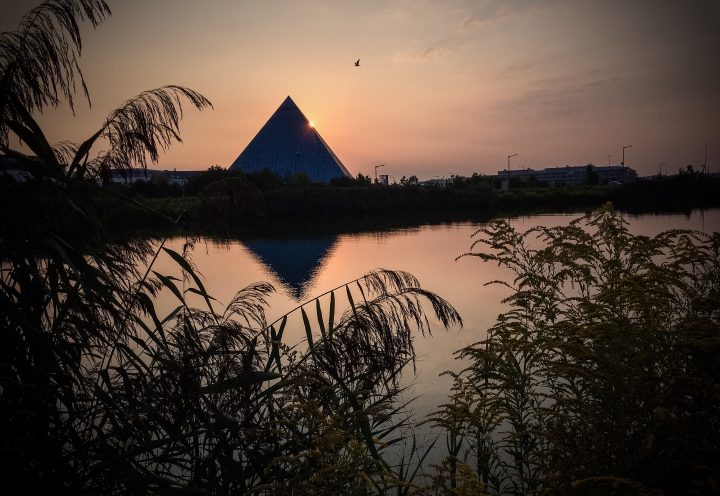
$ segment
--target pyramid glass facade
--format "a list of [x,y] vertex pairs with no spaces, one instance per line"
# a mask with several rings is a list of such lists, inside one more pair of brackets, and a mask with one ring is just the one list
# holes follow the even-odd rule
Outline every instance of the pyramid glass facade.
[[229,168],[251,173],[260,171],[266,168],[281,177],[290,177],[299,173],[304,173],[314,182],[326,183],[336,178],[350,175],[347,170],[303,114],[289,95]]

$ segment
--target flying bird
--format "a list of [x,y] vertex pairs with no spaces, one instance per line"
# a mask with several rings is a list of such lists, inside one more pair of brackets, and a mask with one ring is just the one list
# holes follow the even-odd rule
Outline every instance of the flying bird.
[[360,59],[358,59],[355,63],[354,65],[357,67],[361,66],[360,65]]

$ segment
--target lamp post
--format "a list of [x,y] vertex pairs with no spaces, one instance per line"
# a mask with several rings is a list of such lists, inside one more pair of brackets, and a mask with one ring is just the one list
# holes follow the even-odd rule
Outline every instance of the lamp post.
[[510,160],[513,156],[514,157],[519,155],[516,153],[515,154],[509,155],[507,157],[507,167],[508,173],[510,170]]
[[631,146],[633,145],[629,145],[627,146],[623,146],[622,149],[622,160],[621,164],[624,168],[625,164],[625,149],[633,147]]
[[385,164],[380,164],[382,165],[376,165],[375,168],[375,183],[377,184],[378,181],[377,176],[377,169],[380,167],[385,167]]

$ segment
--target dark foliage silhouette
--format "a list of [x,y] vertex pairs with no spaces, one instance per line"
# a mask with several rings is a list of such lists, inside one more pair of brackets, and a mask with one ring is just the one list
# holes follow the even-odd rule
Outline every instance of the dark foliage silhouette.
[[500,220],[479,231],[470,256],[505,267],[512,276],[511,282],[501,282],[513,292],[506,300],[510,308],[488,332],[487,339],[460,351],[459,356],[469,361],[469,367],[455,376],[455,387],[449,403],[436,414],[436,423],[447,429],[450,448],[446,481],[457,488],[473,479],[458,468],[470,464],[474,476],[493,494],[709,494],[716,491],[720,477],[717,400],[720,369],[717,365],[720,351],[720,235],[686,231],[668,231],[653,237],[631,235],[621,215],[609,206],[558,228],[537,227],[521,234]]
[[[407,420],[398,414],[399,373],[414,358],[412,331],[429,332],[424,309],[428,305],[444,327],[460,323],[460,317],[445,300],[422,289],[411,275],[379,269],[314,299],[268,326],[263,315],[272,286],[260,282],[243,289],[224,308],[209,295],[190,259],[191,241],[181,253],[166,248],[164,238],[114,243],[103,222],[103,202],[94,183],[112,168],[144,167],[178,139],[184,100],[200,110],[211,105],[203,95],[184,87],[167,86],[143,93],[119,106],[87,141],[50,146],[33,114],[47,107],[68,103],[72,109],[77,80],[85,96],[89,95],[77,62],[81,48],[79,24],[87,20],[94,28],[111,13],[105,1],[49,0],[27,14],[16,31],[0,35],[0,151],[29,167],[35,178],[23,184],[2,181],[4,197],[0,230],[0,452],[0,485],[5,493],[40,493],[49,488],[56,494],[239,493],[370,493],[408,486],[407,469],[389,465],[383,452],[399,440],[394,431]],[[169,257],[183,274],[180,279],[153,270],[158,257]],[[176,299],[176,305],[167,315],[158,315],[154,302],[160,291]],[[305,329],[305,342],[288,344],[282,337],[290,325]],[[18,142],[29,148],[32,156],[16,150]],[[210,197],[222,184],[206,190]]]

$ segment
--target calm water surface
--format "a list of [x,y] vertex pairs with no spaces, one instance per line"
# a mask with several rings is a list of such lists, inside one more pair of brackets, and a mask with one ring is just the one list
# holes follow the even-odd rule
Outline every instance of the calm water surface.
[[[204,277],[207,291],[225,305],[238,290],[253,282],[266,281],[274,285],[277,291],[271,298],[267,316],[269,323],[317,295],[350,281],[373,269],[382,268],[408,271],[417,277],[423,287],[444,297],[459,311],[464,321],[464,327],[445,330],[436,326],[431,336],[416,336],[415,343],[418,356],[416,371],[407,370],[403,381],[412,387],[406,397],[418,396],[413,409],[419,417],[431,411],[446,400],[451,384],[449,377],[439,375],[448,369],[459,370],[463,366],[452,357],[455,351],[483,339],[499,314],[506,310],[501,302],[510,292],[498,285],[486,286],[489,281],[509,278],[509,274],[492,264],[483,262],[474,257],[456,258],[470,248],[472,235],[482,224],[458,223],[358,234],[343,234],[309,238],[244,239],[220,242],[209,239],[200,239],[192,253],[193,261]],[[720,208],[703,212],[695,211],[691,214],[626,216],[633,234],[653,235],[668,229],[695,229],[710,232],[720,231]],[[524,230],[537,225],[553,226],[564,225],[581,214],[539,215],[507,219],[516,229]],[[305,338],[299,315],[295,315],[285,333],[285,339],[291,345]],[[159,260],[158,271],[167,274],[177,273],[176,267],[168,260]],[[174,303],[170,297],[160,297],[159,310],[169,311]],[[171,248],[181,251],[185,238],[174,238],[168,243]],[[311,306],[308,313],[313,316],[315,312]]]

